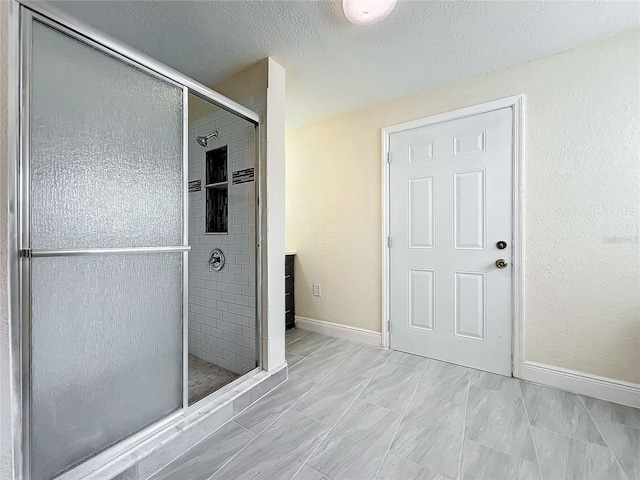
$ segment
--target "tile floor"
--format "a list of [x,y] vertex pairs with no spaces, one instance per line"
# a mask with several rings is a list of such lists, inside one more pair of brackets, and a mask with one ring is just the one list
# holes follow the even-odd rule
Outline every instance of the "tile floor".
[[231,382],[240,377],[240,375],[236,373],[211,363],[190,353],[188,356],[188,374],[189,404],[192,404],[214,392]]
[[393,352],[293,329],[286,336],[290,378],[155,475],[153,479],[197,480],[282,479],[307,480],[348,480],[545,479],[616,479],[635,480],[640,478],[640,410],[398,352]]

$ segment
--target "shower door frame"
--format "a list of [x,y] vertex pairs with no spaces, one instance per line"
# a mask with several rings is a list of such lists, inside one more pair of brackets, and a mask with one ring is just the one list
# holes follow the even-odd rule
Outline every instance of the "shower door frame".
[[[182,406],[177,410],[59,474],[56,478],[67,478],[69,473],[76,477],[86,475],[185,417],[189,413],[206,406],[228,388],[222,388],[190,406],[188,402],[188,255],[190,248],[188,244],[188,101],[190,93],[223,109],[253,124],[255,132],[255,337],[256,368],[241,376],[234,384],[258,373],[263,366],[261,333],[262,329],[262,261],[261,257],[262,235],[262,203],[260,141],[260,119],[258,114],[144,54],[77,21],[54,7],[29,0],[11,0],[9,4],[8,33],[9,48],[8,63],[9,96],[8,147],[8,271],[9,313],[10,321],[11,397],[13,440],[13,466],[16,479],[30,479],[30,370],[31,348],[30,344],[31,258],[49,256],[182,252],[183,298],[182,313],[183,385]],[[112,248],[53,250],[34,250],[30,249],[29,134],[29,89],[31,73],[31,25],[36,20],[111,57],[181,88],[183,96],[183,179],[183,219],[182,246],[168,247]]]

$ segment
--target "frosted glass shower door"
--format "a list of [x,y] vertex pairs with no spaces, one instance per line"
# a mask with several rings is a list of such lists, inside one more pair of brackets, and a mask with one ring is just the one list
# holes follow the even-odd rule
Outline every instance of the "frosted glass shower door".
[[184,162],[184,92],[183,88],[29,16],[23,25],[30,41],[23,80],[27,94],[23,102],[23,124],[28,141],[25,148],[22,197],[24,205],[22,246],[29,291],[28,327],[30,342],[29,466],[32,480],[45,480],[55,476],[183,407],[183,293],[186,253]]

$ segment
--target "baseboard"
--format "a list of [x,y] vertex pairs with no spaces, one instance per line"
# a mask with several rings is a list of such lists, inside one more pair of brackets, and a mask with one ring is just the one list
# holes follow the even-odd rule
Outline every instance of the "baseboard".
[[296,316],[295,321],[296,327],[307,331],[314,332],[330,336],[381,347],[381,333],[365,329],[328,322],[304,317]]
[[640,385],[570,370],[558,367],[525,361],[522,372],[522,378],[528,381],[541,384],[563,390],[633,407],[640,408]]

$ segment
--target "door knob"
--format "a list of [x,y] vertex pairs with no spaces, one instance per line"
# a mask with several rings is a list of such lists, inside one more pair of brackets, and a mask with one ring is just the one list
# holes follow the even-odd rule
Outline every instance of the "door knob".
[[507,243],[504,241],[499,241],[496,243],[496,247],[499,249],[505,249],[507,247]]
[[502,269],[506,268],[508,264],[504,259],[498,259],[495,263],[497,268]]

